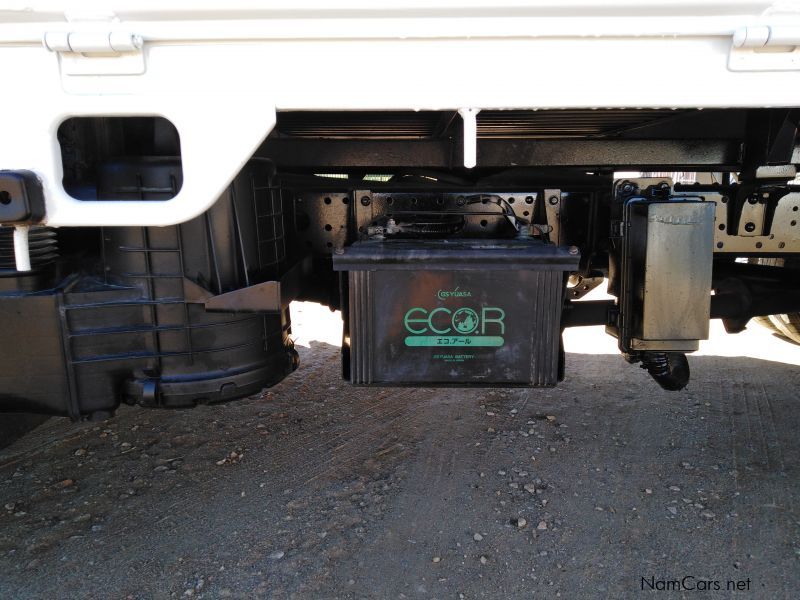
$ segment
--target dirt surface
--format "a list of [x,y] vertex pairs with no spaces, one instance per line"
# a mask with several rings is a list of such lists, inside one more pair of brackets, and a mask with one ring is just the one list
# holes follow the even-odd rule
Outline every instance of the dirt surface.
[[[727,582],[750,588],[735,597],[796,598],[800,595],[800,445],[799,366],[754,359],[702,356],[692,358],[693,381],[685,392],[663,393],[639,370],[616,356],[567,354],[568,379],[555,390],[355,389],[340,381],[338,348],[321,342],[300,349],[303,367],[280,385],[248,400],[175,413],[124,407],[108,422],[75,424],[55,418],[0,452],[0,598],[531,598],[628,598],[653,593],[643,578],[658,588],[675,579],[700,588],[718,583],[723,591],[702,593],[702,597],[731,597]],[[695,598],[697,590],[660,595]]]
[[16,413],[12,414],[0,413],[0,449],[4,448],[22,437],[30,431],[46,421],[49,417],[42,415]]

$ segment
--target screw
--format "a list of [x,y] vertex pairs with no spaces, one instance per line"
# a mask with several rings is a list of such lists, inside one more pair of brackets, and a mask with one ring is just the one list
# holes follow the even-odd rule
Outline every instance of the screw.
[[465,203],[465,198],[462,196],[458,196],[456,199],[456,205],[459,206],[463,206]]
[[579,250],[578,247],[574,246],[570,246],[568,251],[570,255],[575,255],[579,254]]
[[558,204],[559,200],[559,198],[558,197],[554,195],[549,198],[549,200],[548,200],[551,205],[555,205]]
[[629,195],[633,193],[635,189],[635,187],[633,183],[627,181],[622,184],[621,189],[622,193],[626,195]]
[[360,201],[363,207],[364,206],[369,206],[371,203],[371,201],[369,197],[367,196],[363,196]]
[[527,204],[531,204],[534,202],[534,198],[532,196],[528,196],[524,199]]
[[745,231],[749,232],[753,232],[754,231],[756,226],[755,225],[753,222],[747,222],[744,227]]
[[758,198],[754,197],[756,196],[752,196],[747,199],[748,203],[752,205],[756,204],[758,202]]

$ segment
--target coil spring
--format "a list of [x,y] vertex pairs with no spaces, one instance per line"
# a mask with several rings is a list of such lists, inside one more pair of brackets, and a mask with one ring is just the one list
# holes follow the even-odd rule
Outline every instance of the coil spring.
[[688,384],[690,376],[689,364],[684,353],[677,352],[663,353],[646,352],[641,355],[640,359],[642,363],[641,367],[647,370],[653,378],[663,389],[671,391],[677,391],[683,389]]
[[[54,262],[59,256],[56,233],[52,228],[46,227],[34,226],[30,228],[28,237],[29,243],[31,266],[33,270],[39,269]],[[16,262],[13,237],[13,227],[0,227],[0,271],[11,271],[16,272]]]
[[644,353],[641,359],[642,361],[641,368],[646,369],[650,375],[657,378],[668,376],[670,373],[669,359],[666,353]]

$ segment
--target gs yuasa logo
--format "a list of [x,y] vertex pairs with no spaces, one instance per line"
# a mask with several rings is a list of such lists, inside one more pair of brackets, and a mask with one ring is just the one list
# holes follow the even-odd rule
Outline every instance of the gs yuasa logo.
[[[413,307],[405,313],[403,321],[406,332],[410,334],[405,340],[405,346],[457,346],[498,347],[504,345],[505,323],[505,311],[498,307],[483,306],[478,308],[464,307],[454,308],[438,307],[431,310],[420,307]],[[447,293],[446,295],[439,291],[436,296],[441,299],[448,298],[468,298],[472,295],[468,292]]]

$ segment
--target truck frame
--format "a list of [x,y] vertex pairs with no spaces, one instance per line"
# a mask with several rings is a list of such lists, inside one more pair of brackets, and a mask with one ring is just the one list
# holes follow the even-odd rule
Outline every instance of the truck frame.
[[[630,363],[640,363],[664,389],[682,389],[690,381],[687,355],[708,335],[709,318],[722,319],[729,334],[742,331],[753,317],[800,343],[800,186],[795,178],[800,156],[800,15],[796,1],[725,0],[629,2],[514,0],[498,6],[483,0],[328,4],[318,1],[228,2],[225,7],[191,8],[173,0],[104,3],[36,2],[0,10],[0,50],[5,84],[0,119],[0,328],[6,344],[0,364],[0,410],[34,411],[80,418],[106,418],[123,402],[163,408],[238,399],[277,382],[297,367],[288,309],[292,299],[312,300],[343,311],[343,376],[360,385],[552,386],[565,376],[561,332],[568,326],[604,325]],[[585,301],[585,294],[605,284],[614,301]],[[425,336],[415,320],[426,315]]]

